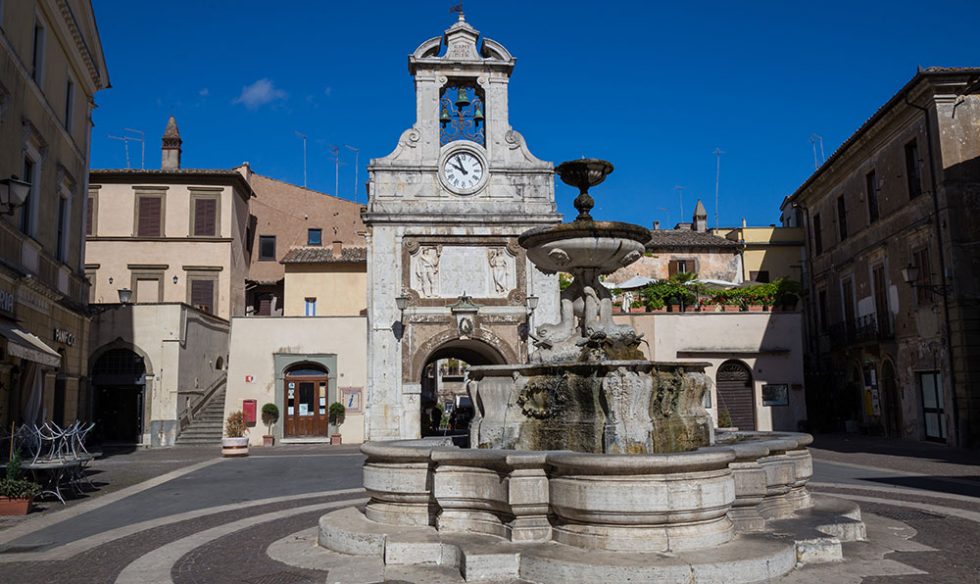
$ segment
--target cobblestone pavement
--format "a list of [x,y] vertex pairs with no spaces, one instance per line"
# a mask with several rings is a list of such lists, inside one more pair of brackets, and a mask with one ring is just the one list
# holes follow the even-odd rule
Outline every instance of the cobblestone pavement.
[[[119,481],[81,500],[30,515],[24,522],[0,528],[0,581],[4,584],[126,584],[133,582],[167,584],[316,584],[352,581],[326,570],[299,567],[274,560],[267,554],[270,544],[304,532],[310,548],[314,547],[311,529],[328,509],[362,502],[361,457],[355,447],[296,446],[256,449],[248,459],[222,461],[214,457],[214,449],[185,448],[115,454],[93,465],[107,481]],[[865,578],[864,584],[907,584],[920,583],[980,584],[980,482],[980,465],[972,462],[971,454],[915,444],[905,450],[872,438],[820,437],[815,442],[813,491],[857,500],[865,513],[901,521],[918,531],[913,540],[936,551],[896,552],[887,557],[928,574]],[[386,571],[390,583],[459,582],[452,569],[432,570],[408,566]],[[384,578],[365,561],[361,582],[378,582]],[[175,470],[178,475],[163,481],[159,478]],[[833,584],[829,578],[821,581],[814,571],[815,582]]]

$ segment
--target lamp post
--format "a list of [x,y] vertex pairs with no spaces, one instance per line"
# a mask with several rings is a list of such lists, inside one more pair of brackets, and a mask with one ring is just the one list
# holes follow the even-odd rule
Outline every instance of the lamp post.
[[0,179],[0,204],[6,209],[3,214],[12,215],[15,209],[23,205],[30,193],[31,187],[30,183],[20,180],[15,174],[6,179]]
[[918,282],[919,276],[919,267],[909,263],[906,267],[901,269],[901,274],[904,281],[913,288],[920,288],[928,290],[933,293],[946,297],[950,291],[950,284],[945,284],[934,285],[930,283],[922,283]]

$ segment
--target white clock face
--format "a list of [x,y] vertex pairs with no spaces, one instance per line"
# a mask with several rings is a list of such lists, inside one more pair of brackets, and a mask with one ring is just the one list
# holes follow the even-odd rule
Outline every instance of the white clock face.
[[465,151],[460,151],[452,154],[446,159],[443,171],[447,185],[456,190],[469,190],[477,186],[483,178],[485,170],[481,161],[477,156]]

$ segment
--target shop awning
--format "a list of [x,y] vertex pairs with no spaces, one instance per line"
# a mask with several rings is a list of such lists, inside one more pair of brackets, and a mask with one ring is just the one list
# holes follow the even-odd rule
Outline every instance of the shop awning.
[[7,351],[10,355],[55,368],[60,366],[61,355],[35,335],[24,331],[11,324],[0,322],[0,335],[7,340]]

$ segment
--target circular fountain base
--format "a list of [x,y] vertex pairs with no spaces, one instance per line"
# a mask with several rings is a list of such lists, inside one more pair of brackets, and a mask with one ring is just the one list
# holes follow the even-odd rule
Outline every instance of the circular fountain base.
[[364,510],[348,508],[321,517],[318,543],[332,552],[383,559],[386,564],[419,564],[457,567],[466,581],[515,578],[542,584],[576,581],[631,582],[758,582],[777,577],[804,563],[842,560],[841,543],[865,538],[858,506],[836,499],[813,496],[805,489],[813,468],[806,446],[812,439],[809,435],[792,433],[719,433],[717,445],[688,452],[629,456],[555,451],[533,451],[453,448],[434,439],[363,445],[362,450],[368,457],[364,467],[365,487],[371,497]]

